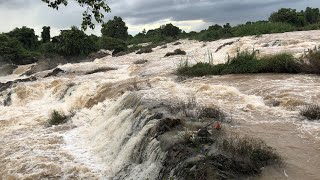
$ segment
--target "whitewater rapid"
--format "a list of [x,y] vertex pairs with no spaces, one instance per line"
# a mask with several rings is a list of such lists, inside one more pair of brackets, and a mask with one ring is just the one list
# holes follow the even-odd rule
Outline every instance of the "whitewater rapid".
[[[233,131],[250,135],[264,140],[281,153],[287,165],[280,169],[266,169],[258,179],[318,179],[320,175],[320,123],[308,121],[299,115],[299,110],[305,103],[318,103],[320,99],[320,80],[318,76],[310,75],[270,74],[212,76],[184,79],[178,78],[175,71],[181,62],[187,59],[190,64],[208,60],[211,53],[215,64],[226,62],[227,56],[235,54],[238,48],[242,50],[259,50],[260,55],[264,55],[285,52],[293,53],[297,58],[308,50],[320,45],[320,31],[310,31],[245,37],[228,39],[211,42],[202,42],[187,40],[180,40],[181,44],[176,46],[172,43],[165,49],[158,47],[154,48],[152,53],[138,55],[134,53],[118,57],[109,56],[90,62],[60,65],[64,73],[55,77],[43,77],[48,72],[41,72],[34,75],[38,80],[30,82],[18,83],[0,94],[0,179],[158,179],[166,153],[161,150],[159,143],[156,139],[146,139],[147,135],[156,122],[151,116],[148,102],[169,102],[186,101],[193,96],[200,105],[217,106],[230,116],[233,121],[232,127]],[[66,124],[51,127],[46,123],[52,110],[57,110],[72,118]],[[0,78],[1,83],[21,78],[19,75],[28,70],[29,66],[22,66],[12,75]],[[180,48],[187,52],[187,56],[164,57],[165,53]],[[89,71],[103,67],[109,67],[115,70],[85,75]],[[235,43],[224,47],[215,53],[216,49],[223,44],[229,42]],[[133,62],[143,59],[148,60],[145,64],[138,65]],[[9,100],[11,104],[5,106],[4,102]]]

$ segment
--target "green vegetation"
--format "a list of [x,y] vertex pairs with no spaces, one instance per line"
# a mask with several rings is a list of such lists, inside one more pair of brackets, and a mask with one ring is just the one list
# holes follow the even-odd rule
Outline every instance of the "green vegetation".
[[37,38],[38,38],[35,34],[34,30],[24,26],[21,28],[16,28],[8,33],[7,34],[9,37],[17,39],[23,46],[25,49],[30,50],[34,50],[36,49],[38,45],[38,41]]
[[320,74],[320,51],[319,51],[316,46],[314,50],[309,50],[309,52],[305,55],[302,57],[302,61],[305,62],[305,66],[303,68],[304,72],[314,74]]
[[102,27],[101,32],[103,37],[109,37],[123,40],[123,41],[127,40],[128,36],[128,27],[127,27],[125,22],[123,21],[121,17],[119,17],[115,16],[113,20],[110,20],[106,23],[102,24]]
[[59,113],[59,112],[55,110],[51,113],[50,118],[48,121],[49,124],[52,125],[57,125],[61,124],[66,123],[67,119],[67,117],[66,116]]
[[45,26],[41,29],[43,29],[42,34],[41,32],[42,43],[47,43],[51,41],[50,28],[49,26]]
[[13,38],[5,34],[0,34],[0,61],[3,61],[1,63],[10,63],[19,65],[22,64],[34,63],[36,61],[33,57],[38,55],[36,53],[26,50],[21,42],[15,38]]
[[[95,25],[92,21],[92,15],[97,23],[99,23],[103,22],[104,15],[103,12],[110,12],[111,10],[109,6],[107,5],[105,1],[99,0],[73,0],[78,3],[80,7],[84,7],[86,9],[82,14],[83,18],[82,25],[82,29],[85,30],[86,30],[88,26],[92,29],[96,28],[95,27]],[[67,6],[69,1],[70,0],[41,0],[44,2],[48,4],[48,6],[54,9],[58,10],[61,5]]]
[[305,117],[309,120],[320,120],[320,105],[316,104],[308,104],[310,105],[306,105],[301,109],[300,114]]
[[82,31],[75,27],[72,27],[71,30],[67,30],[61,31],[61,33],[59,37],[60,38],[60,42],[58,43],[60,47],[58,50],[59,53],[63,55],[70,56],[88,55],[92,52],[98,51],[99,49],[96,44],[95,41],[88,36]]
[[302,68],[301,63],[296,60],[292,55],[283,53],[281,54],[272,55],[258,58],[255,51],[251,52],[245,51],[241,51],[239,50],[235,57],[229,57],[227,63],[223,64],[214,65],[211,63],[206,63],[200,62],[192,66],[189,65],[188,61],[182,62],[178,68],[178,74],[182,75],[191,76],[218,75],[229,74],[259,73],[297,73],[302,72]]
[[255,139],[248,137],[242,137],[244,138],[236,137],[232,137],[228,138],[225,138],[222,142],[221,140],[220,148],[225,152],[230,154],[230,155],[250,161],[250,165],[251,164],[258,169],[259,169],[265,166],[270,165],[278,164],[282,161],[281,160],[280,156],[276,153],[274,149],[269,146],[263,141],[259,139]]

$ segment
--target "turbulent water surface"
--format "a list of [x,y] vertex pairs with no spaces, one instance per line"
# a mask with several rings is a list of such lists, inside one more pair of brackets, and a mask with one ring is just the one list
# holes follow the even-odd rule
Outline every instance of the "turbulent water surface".
[[[286,164],[280,168],[266,168],[258,179],[320,179],[320,123],[308,121],[299,115],[299,110],[305,103],[318,103],[320,99],[320,80],[318,76],[308,75],[271,74],[213,76],[184,79],[179,78],[173,73],[181,61],[187,58],[192,63],[208,60],[208,53],[213,53],[213,63],[225,62],[227,54],[235,54],[238,48],[245,50],[258,49],[261,55],[287,51],[300,57],[307,49],[320,45],[320,31],[310,31],[268,35],[260,37],[246,37],[229,39],[206,43],[181,39],[181,45],[168,44],[167,49],[154,48],[152,53],[139,55],[131,54],[119,57],[107,57],[90,62],[58,66],[66,73],[56,76],[44,78],[45,71],[35,74],[36,81],[14,84],[0,94],[0,179],[148,179],[156,179],[161,171],[166,153],[162,151],[157,140],[146,139],[147,133],[155,125],[155,120],[150,120],[151,113],[148,109],[148,102],[167,102],[184,101],[191,97],[195,98],[198,104],[209,106],[217,106],[225,111],[233,120],[232,131],[263,139],[280,153]],[[57,110],[72,118],[66,124],[59,126],[48,126],[47,121],[52,110]],[[24,77],[19,77],[31,66],[21,66],[10,76],[0,77],[2,83]],[[176,56],[163,58],[166,53],[180,47],[188,53],[187,57]],[[86,74],[88,72],[103,67],[112,67],[116,70]],[[228,45],[214,53],[221,44],[234,41],[233,45]],[[149,60],[144,64],[138,65],[133,62],[142,59]]]

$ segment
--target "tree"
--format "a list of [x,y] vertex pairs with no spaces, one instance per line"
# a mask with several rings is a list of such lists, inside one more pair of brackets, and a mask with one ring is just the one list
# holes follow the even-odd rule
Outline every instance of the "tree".
[[223,27],[217,24],[211,26],[209,26],[208,30],[213,30],[214,31],[221,30]]
[[269,21],[272,22],[281,22],[286,23],[299,27],[303,26],[305,23],[303,18],[301,18],[301,14],[297,13],[295,9],[287,8],[282,8],[276,12],[272,13],[270,17],[269,16]]
[[[95,28],[95,24],[92,21],[92,16],[94,16],[95,21],[102,24],[104,16],[103,11],[107,13],[111,11],[110,7],[106,4],[105,0],[73,0],[76,2],[82,7],[86,8],[86,9],[83,13],[82,29],[85,30],[86,30],[89,25],[89,28],[93,29]],[[69,0],[41,0],[46,3],[47,3],[49,7],[53,8],[58,10],[61,5],[67,6]]]
[[305,19],[307,23],[311,24],[318,23],[320,19],[320,15],[319,8],[313,8],[307,7],[304,14],[305,14]]
[[115,50],[117,49],[120,53],[120,51],[124,51],[128,48],[127,47],[126,43],[122,40],[106,36],[104,36],[99,39],[99,47],[103,49],[110,50]]
[[43,30],[41,33],[42,42],[45,43],[50,42],[51,38],[50,33],[50,27],[49,26],[45,26],[42,28]]
[[24,26],[21,28],[16,28],[8,33],[7,33],[10,37],[14,37],[15,38],[19,41],[21,42],[24,47],[25,48],[31,50],[35,50],[38,44],[38,38],[35,34],[34,30],[30,28]]
[[146,29],[143,29],[143,31],[141,33],[145,35],[146,33]]
[[160,27],[161,31],[161,33],[162,35],[171,37],[175,38],[181,33],[181,29],[179,29],[179,28],[175,26],[170,23],[171,24],[167,24]]
[[92,38],[88,36],[82,31],[77,28],[78,27],[73,26],[70,30],[62,30],[58,39],[59,39],[60,50],[59,51],[60,54],[68,56],[72,56],[87,55],[98,50],[98,48],[96,44]]
[[[29,52],[24,48],[22,43],[15,38],[13,37],[11,37],[5,34],[0,34],[0,61],[5,61],[3,62],[6,63],[12,63],[17,65],[24,64],[33,63],[36,61],[30,57],[34,55],[34,54]],[[2,62],[0,62],[1,65]]]
[[102,27],[101,32],[103,36],[106,36],[119,39],[126,40],[127,40],[128,36],[128,27],[127,27],[125,22],[123,21],[121,17],[119,17],[115,16],[113,20],[110,20],[106,23],[102,24]]

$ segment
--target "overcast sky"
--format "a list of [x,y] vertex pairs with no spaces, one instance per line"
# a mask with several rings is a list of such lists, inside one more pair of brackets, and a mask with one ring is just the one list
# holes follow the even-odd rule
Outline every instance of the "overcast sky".
[[[315,7],[320,7],[320,0],[106,0],[112,12],[106,15],[105,21],[116,16],[121,16],[127,24],[130,34],[135,34],[142,31],[144,28],[148,30],[170,22],[186,31],[206,29],[209,25],[216,24],[224,24],[228,22],[234,25],[248,21],[262,20],[266,20],[271,13],[282,7],[288,7],[298,9],[304,9],[308,6]],[[34,28],[37,34],[40,34],[42,26],[51,26],[51,31],[53,35],[57,35],[60,29],[66,29],[73,25],[81,26],[82,16],[83,9],[71,0],[68,6],[61,8],[57,11],[49,8],[40,0],[0,0],[0,32],[7,32],[17,27],[26,26]],[[93,31],[86,32],[100,35],[100,25]]]

